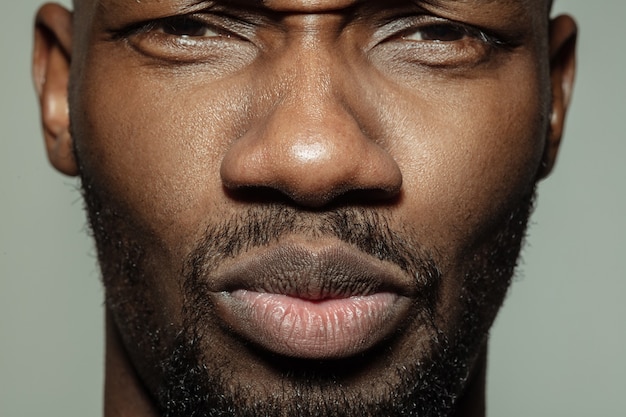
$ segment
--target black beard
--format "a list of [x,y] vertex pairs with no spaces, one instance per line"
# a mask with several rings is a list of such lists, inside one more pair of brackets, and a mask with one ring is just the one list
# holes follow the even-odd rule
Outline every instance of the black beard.
[[[515,268],[533,201],[532,195],[524,196],[512,210],[495,222],[493,230],[466,261],[464,283],[460,297],[462,315],[453,332],[445,332],[437,327],[436,307],[439,297],[440,270],[433,257],[417,243],[402,238],[407,234],[393,231],[385,215],[372,209],[338,208],[322,213],[301,213],[296,209],[281,205],[269,205],[250,210],[238,217],[209,228],[183,267],[183,326],[173,339],[162,336],[168,332],[153,320],[154,307],[148,303],[144,266],[147,249],[133,239],[134,227],[123,208],[111,204],[110,196],[96,191],[89,179],[83,178],[85,200],[92,230],[96,241],[107,297],[107,307],[113,312],[131,357],[148,357],[143,360],[159,370],[149,371],[135,364],[149,389],[157,407],[164,417],[277,416],[403,416],[440,417],[452,415],[478,356],[484,347],[489,329],[505,295]],[[213,310],[204,277],[210,276],[210,268],[221,260],[244,252],[253,247],[266,245],[294,232],[340,239],[379,259],[395,263],[415,278],[421,291],[413,319],[418,320],[430,331],[429,357],[410,363],[400,363],[392,372],[400,382],[389,387],[382,395],[345,389],[344,378],[350,370],[385,354],[384,348],[375,349],[359,357],[331,363],[289,360],[266,352],[257,352],[259,359],[276,366],[283,376],[283,391],[260,399],[247,388],[228,379],[228,371],[206,360],[207,350],[211,345],[211,335],[205,329]]]
[[[497,233],[484,243],[479,254],[474,255],[466,274],[462,297],[464,304],[462,317],[456,332],[449,338],[436,324],[435,309],[438,299],[439,270],[432,258],[423,251],[401,240],[400,236],[392,232],[383,216],[346,208],[327,217],[323,224],[338,237],[381,259],[394,261],[412,276],[428,278],[419,283],[421,298],[415,302],[420,306],[420,319],[431,327],[433,355],[420,363],[403,364],[394,371],[401,383],[389,389],[387,396],[374,401],[364,393],[348,394],[342,387],[342,373],[375,359],[381,352],[375,349],[361,357],[343,361],[298,363],[271,355],[265,359],[284,369],[284,386],[289,387],[287,391],[261,404],[249,405],[250,394],[243,387],[224,389],[232,383],[224,380],[220,370],[207,367],[200,347],[211,344],[202,339],[211,338],[197,325],[203,322],[211,306],[202,306],[210,297],[201,276],[207,273],[204,268],[215,260],[211,254],[229,252],[228,247],[239,251],[242,239],[233,242],[233,236],[241,237],[241,230],[234,234],[232,227],[209,231],[187,263],[189,272],[185,287],[187,313],[186,329],[175,339],[171,355],[164,364],[163,375],[169,375],[157,397],[165,417],[199,416],[208,417],[234,416],[249,417],[291,416],[314,417],[345,416],[403,416],[440,417],[452,415],[477,357],[484,346],[489,328],[506,292],[513,274],[532,205],[532,198],[527,198],[504,220]],[[278,227],[254,237],[244,233],[243,241],[252,245],[265,244],[282,234]],[[253,225],[248,230],[261,230],[258,219],[242,224]],[[299,229],[295,223],[287,229]],[[340,218],[348,221],[331,221]]]

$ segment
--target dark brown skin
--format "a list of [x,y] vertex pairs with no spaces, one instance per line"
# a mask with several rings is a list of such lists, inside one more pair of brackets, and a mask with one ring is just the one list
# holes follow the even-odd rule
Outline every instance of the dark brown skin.
[[[568,15],[549,21],[545,0],[450,0],[383,3],[349,0],[284,0],[219,2],[215,9],[207,1],[85,0],[77,3],[74,14],[57,5],[44,5],[37,15],[33,76],[41,104],[45,141],[51,163],[62,173],[81,176],[108,215],[91,213],[107,295],[105,416],[159,416],[153,398],[163,376],[155,367],[145,334],[160,333],[156,351],[170,344],[188,321],[181,269],[209,226],[253,208],[264,210],[269,204],[288,207],[313,225],[327,212],[348,206],[385,214],[391,229],[432,254],[442,275],[434,312],[435,328],[454,341],[467,307],[463,302],[471,260],[485,261],[489,245],[511,213],[532,195],[536,182],[551,172],[558,150],[574,78],[576,25]],[[202,327],[212,338],[200,344],[209,369],[227,369],[230,384],[251,386],[248,401],[261,401],[270,393],[284,388],[284,375],[226,331],[220,317],[209,309]],[[367,397],[384,396],[398,382],[391,369],[432,357],[434,332],[415,314],[409,314],[383,357],[377,356],[353,373],[341,375],[341,389]],[[498,277],[499,287],[488,293],[467,365],[469,374],[454,406],[456,416],[484,416],[486,334],[506,292],[510,271]],[[314,251],[337,243],[337,237],[300,231],[281,235],[271,246],[296,244]],[[137,23],[190,13],[208,26],[191,26],[188,38],[158,24],[141,26]],[[141,292],[130,285],[120,246],[139,251]],[[451,21],[473,28],[463,33]],[[446,25],[447,31],[432,30],[434,23]],[[255,254],[244,252],[225,264]],[[478,29],[502,42],[480,37]],[[98,223],[109,229],[99,234]]]

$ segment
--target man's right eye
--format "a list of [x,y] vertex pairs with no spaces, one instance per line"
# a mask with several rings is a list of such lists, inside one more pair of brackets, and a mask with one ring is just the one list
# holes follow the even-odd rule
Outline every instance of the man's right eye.
[[200,38],[222,36],[230,37],[228,34],[212,27],[206,23],[198,19],[187,16],[181,16],[164,19],[154,24],[153,29],[165,34],[175,36],[186,38]]
[[112,31],[112,41],[122,41],[144,56],[153,59],[180,64],[207,63],[214,63],[218,62],[223,66],[230,62],[235,66],[240,67],[243,61],[248,62],[256,55],[256,48],[250,40],[254,38],[254,27],[239,19],[233,17],[211,13],[196,13],[185,15],[177,15],[135,23],[120,29]]

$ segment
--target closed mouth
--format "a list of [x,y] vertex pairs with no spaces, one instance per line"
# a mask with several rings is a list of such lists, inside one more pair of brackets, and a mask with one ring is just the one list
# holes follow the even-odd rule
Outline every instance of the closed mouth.
[[242,255],[220,271],[212,285],[218,315],[235,334],[268,351],[291,357],[307,359],[334,359],[352,356],[373,347],[395,332],[408,313],[411,303],[409,296],[414,289],[411,279],[397,267],[367,255],[347,245],[334,243],[313,246],[289,243]]

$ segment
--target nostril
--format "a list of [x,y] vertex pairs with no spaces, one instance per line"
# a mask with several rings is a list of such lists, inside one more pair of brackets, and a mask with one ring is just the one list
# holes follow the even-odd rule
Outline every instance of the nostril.
[[223,186],[229,196],[240,200],[262,202],[280,201],[313,210],[332,205],[337,201],[347,201],[346,196],[353,200],[360,199],[359,204],[378,203],[382,200],[392,200],[399,192],[402,185],[402,173],[393,155],[379,143],[371,138],[352,115],[334,102],[323,102],[324,117],[305,117],[311,112],[296,105],[278,107],[244,135],[231,143],[221,162],[220,173]]
[[323,207],[359,206],[379,206],[392,205],[398,202],[401,197],[402,193],[400,189],[392,191],[393,190],[375,189],[351,189],[332,198],[333,199]]
[[281,153],[275,148],[259,145],[246,149],[242,146],[233,146],[222,162],[221,173],[223,186],[226,194],[238,200],[252,202],[278,202],[316,209],[333,204],[337,201],[364,204],[380,204],[382,200],[392,201],[399,193],[402,185],[402,173],[394,158],[375,143],[365,142],[346,150],[338,146],[329,146],[325,143],[294,143]]
[[256,204],[269,204],[292,205],[313,210],[328,206],[336,200],[339,201],[344,194],[348,194],[339,189],[335,189],[324,192],[298,192],[293,186],[250,186],[228,187],[224,186],[224,191],[227,196],[241,202]]
[[400,188],[388,189],[336,189],[331,192],[321,193],[295,193],[291,190],[265,186],[251,186],[229,187],[223,186],[224,193],[231,198],[244,203],[261,205],[278,204],[282,206],[297,206],[301,209],[306,208],[313,211],[320,209],[328,209],[341,206],[366,205],[379,205],[392,204],[400,198],[401,192]]
[[282,191],[272,187],[266,186],[249,186],[229,187],[223,186],[226,195],[235,200],[247,203],[264,205],[269,204],[291,205],[293,202],[291,198]]

